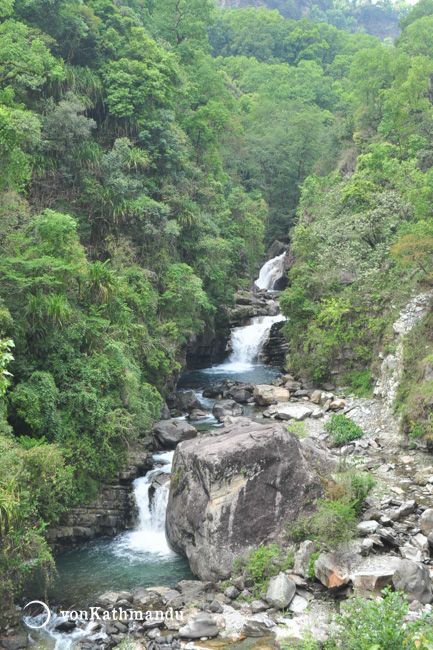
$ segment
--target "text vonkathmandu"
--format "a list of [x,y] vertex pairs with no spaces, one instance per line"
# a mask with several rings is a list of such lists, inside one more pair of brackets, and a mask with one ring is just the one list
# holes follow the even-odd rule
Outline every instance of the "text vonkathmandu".
[[162,621],[183,620],[183,612],[173,611],[173,608],[169,608],[167,611],[155,610],[150,610],[144,611],[140,610],[124,609],[121,607],[110,610],[103,610],[99,607],[90,607],[90,610],[60,610],[60,614],[64,619],[72,621],[82,620],[85,621],[91,621],[95,620],[104,621]]

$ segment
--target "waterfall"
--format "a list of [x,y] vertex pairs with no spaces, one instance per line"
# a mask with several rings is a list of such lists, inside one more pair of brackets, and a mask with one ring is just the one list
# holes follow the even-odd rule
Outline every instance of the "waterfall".
[[275,316],[259,316],[252,319],[250,325],[236,328],[232,331],[231,342],[232,352],[227,362],[221,368],[229,369],[235,371],[241,371],[252,367],[256,363],[260,362],[260,353],[269,336],[270,331],[273,324],[285,320],[284,316],[280,314]]
[[174,452],[172,451],[154,455],[154,459],[166,461],[165,465],[150,471],[143,477],[134,480],[134,494],[139,513],[139,519],[137,528],[123,536],[121,543],[122,552],[129,550],[133,552],[155,553],[161,555],[173,554],[167,542],[165,534],[165,516],[169,490],[169,481],[163,486],[157,488],[151,503],[149,492],[154,475],[161,472],[170,474]]
[[259,276],[255,283],[256,287],[260,289],[272,290],[276,281],[284,275],[284,259],[287,252],[283,252],[282,254],[270,260],[264,264],[260,270]]

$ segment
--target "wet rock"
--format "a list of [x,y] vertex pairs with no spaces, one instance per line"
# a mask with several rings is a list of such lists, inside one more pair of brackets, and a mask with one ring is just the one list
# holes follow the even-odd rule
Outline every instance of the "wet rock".
[[424,565],[405,559],[401,562],[393,577],[393,585],[396,591],[404,591],[409,601],[417,600],[423,604],[431,603],[433,599],[432,590],[432,586],[428,568]]
[[263,384],[259,384],[254,387],[254,391],[253,396],[256,403],[262,406],[265,406],[281,402],[288,402],[290,398],[290,391],[284,388],[276,387],[271,385]]
[[197,409],[193,409],[188,415],[188,419],[191,421],[198,421],[208,416],[208,413],[202,410]]
[[231,416],[241,416],[243,412],[243,407],[234,400],[222,400],[214,404],[212,411],[215,418],[220,422],[226,417]]
[[157,440],[162,447],[168,449],[174,449],[180,442],[194,438],[197,436],[197,430],[192,425],[185,421],[181,420],[171,420],[169,421],[165,420],[157,423],[154,427],[154,434]]
[[361,556],[354,553],[329,552],[331,553],[321,553],[314,566],[316,578],[325,586],[329,589],[338,589],[350,583],[351,579],[351,575],[356,568],[361,562]]
[[218,627],[214,618],[207,613],[200,613],[199,615],[184,626],[179,629],[179,635],[184,638],[197,639],[204,637],[214,637],[218,635],[219,631]]
[[55,630],[62,633],[66,633],[70,632],[74,629],[76,628],[76,623],[73,621],[68,620],[61,623],[55,627]]
[[316,552],[316,546],[311,540],[307,540],[302,542],[298,550],[295,554],[294,561],[294,572],[306,578],[309,565],[312,554]]
[[420,525],[422,533],[426,536],[429,536],[430,533],[433,532],[433,508],[429,508],[422,513],[420,520]]
[[266,594],[266,601],[273,607],[277,609],[284,609],[291,603],[296,591],[296,585],[287,575],[281,572],[278,575],[271,578],[269,584]]
[[195,393],[191,390],[187,391],[178,391],[176,394],[175,407],[184,412],[188,412],[194,409],[202,410],[202,406]]
[[193,572],[201,578],[214,580],[223,579],[230,576],[235,558],[262,543],[269,543],[285,536],[284,521],[296,521],[297,517],[307,516],[313,511],[315,499],[323,497],[323,485],[311,459],[312,451],[306,457],[298,439],[281,424],[274,422],[259,423],[248,421],[226,427],[216,435],[201,435],[199,445],[194,441],[183,442],[177,448],[174,459],[166,521],[167,536],[173,548],[187,556]]
[[203,397],[210,398],[217,398],[222,395],[224,388],[222,384],[218,384],[212,386],[206,387],[203,391]]

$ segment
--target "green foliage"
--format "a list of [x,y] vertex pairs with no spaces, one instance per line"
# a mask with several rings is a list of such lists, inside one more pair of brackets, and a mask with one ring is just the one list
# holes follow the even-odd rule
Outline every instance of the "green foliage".
[[10,339],[0,339],[0,397],[4,396],[9,385],[10,385],[11,381],[10,377],[12,377],[11,373],[6,369],[9,363],[15,359],[10,351],[14,346],[14,342]]
[[270,578],[281,572],[293,567],[294,557],[294,552],[281,549],[278,545],[274,544],[266,545],[262,544],[245,557],[241,557],[236,560],[234,568],[235,572],[241,572],[247,578],[254,580],[253,594],[259,595],[261,591],[266,591]]
[[298,542],[306,539],[315,540],[324,544],[333,549],[337,549],[344,543],[350,540],[355,534],[358,514],[364,505],[366,497],[376,483],[370,474],[366,474],[353,470],[338,472],[334,479],[327,482],[327,498],[318,501],[316,512],[310,516],[295,522],[288,522],[287,527],[289,538]]
[[344,612],[337,620],[336,631],[333,635],[335,642],[339,643],[343,642],[346,650],[371,650],[375,648],[379,650],[400,650],[404,647],[413,649],[418,648],[428,650],[433,639],[431,617],[424,617],[414,622],[404,623],[404,618],[408,611],[409,604],[401,592],[393,592],[387,587],[382,593],[382,599],[367,599],[360,597],[352,597],[344,605]]
[[307,577],[311,579],[311,580],[315,580],[315,563],[318,558],[320,554],[320,550],[316,552],[311,555],[307,571]]
[[347,418],[342,414],[333,414],[330,421],[325,424],[325,430],[330,434],[333,444],[337,446],[341,446],[346,444],[363,436],[363,431],[354,421],[349,418]]

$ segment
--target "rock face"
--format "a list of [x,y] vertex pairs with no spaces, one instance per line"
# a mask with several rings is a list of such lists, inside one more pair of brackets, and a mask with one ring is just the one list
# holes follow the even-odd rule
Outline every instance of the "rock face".
[[154,433],[156,438],[163,448],[170,449],[174,449],[181,441],[191,439],[197,437],[197,430],[192,425],[185,421],[181,420],[177,421],[173,420],[168,421],[164,420],[157,423],[154,427]]
[[48,543],[54,552],[59,552],[65,548],[89,541],[94,538],[102,536],[113,536],[126,529],[132,528],[136,521],[137,511],[133,490],[132,482],[135,478],[145,475],[153,466],[152,454],[143,446],[139,444],[130,450],[130,461],[126,468],[109,484],[102,485],[96,497],[92,501],[81,506],[69,509],[58,525],[46,528],[45,535]]
[[166,530],[169,541],[173,548],[188,557],[193,572],[202,579],[215,580],[230,576],[235,558],[262,543],[268,543],[284,535],[284,523],[309,514],[315,509],[315,499],[323,496],[323,487],[318,473],[307,460],[298,439],[281,424],[274,422],[263,424],[243,421],[224,428],[216,435],[206,435],[197,440],[180,443],[175,454],[166,521]]

